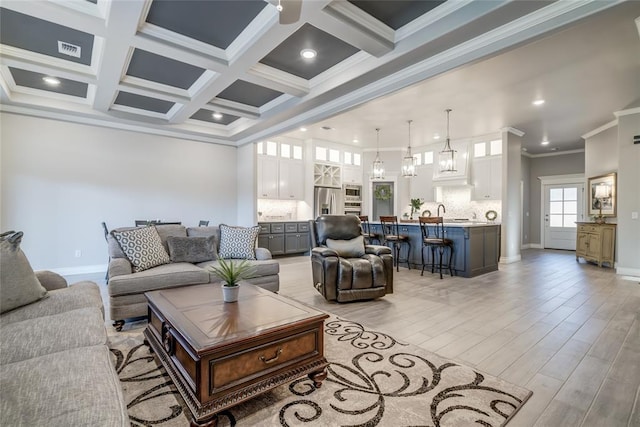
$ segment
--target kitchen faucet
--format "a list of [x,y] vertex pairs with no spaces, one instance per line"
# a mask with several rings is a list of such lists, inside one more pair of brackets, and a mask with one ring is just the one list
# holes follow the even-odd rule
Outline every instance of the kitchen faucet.
[[439,204],[437,207],[437,215],[438,217],[442,216],[440,214],[440,209],[442,206],[442,212],[445,213],[446,213],[446,210],[444,205],[443,204]]

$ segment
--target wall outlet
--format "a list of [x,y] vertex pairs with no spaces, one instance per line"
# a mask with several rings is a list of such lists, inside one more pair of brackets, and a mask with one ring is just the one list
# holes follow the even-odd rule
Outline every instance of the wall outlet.
[[631,219],[636,220],[638,219],[638,212],[635,211],[631,213]]
[[76,249],[75,252],[75,257],[79,258],[80,257],[82,256],[81,250],[80,249]]

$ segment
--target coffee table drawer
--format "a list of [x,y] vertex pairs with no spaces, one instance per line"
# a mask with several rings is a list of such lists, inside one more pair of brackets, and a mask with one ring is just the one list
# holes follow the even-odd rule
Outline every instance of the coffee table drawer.
[[210,361],[210,380],[212,394],[218,389],[230,385],[237,381],[245,381],[249,377],[257,377],[264,371],[276,370],[290,363],[308,357],[317,356],[319,352],[318,344],[322,342],[318,336],[318,330],[309,330],[266,345],[254,348],[222,358]]

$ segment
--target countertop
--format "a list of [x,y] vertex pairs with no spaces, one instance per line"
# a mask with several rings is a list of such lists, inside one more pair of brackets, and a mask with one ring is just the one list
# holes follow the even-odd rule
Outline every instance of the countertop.
[[[449,227],[467,228],[472,227],[482,227],[500,225],[497,221],[492,223],[484,221],[457,221],[455,222],[444,222],[442,226]],[[398,223],[399,225],[412,226],[419,226],[418,220],[400,220]],[[370,224],[380,224],[380,221],[370,221]]]
[[292,223],[307,222],[310,220],[306,219],[299,220],[291,219],[264,219],[258,221],[258,224],[263,223]]

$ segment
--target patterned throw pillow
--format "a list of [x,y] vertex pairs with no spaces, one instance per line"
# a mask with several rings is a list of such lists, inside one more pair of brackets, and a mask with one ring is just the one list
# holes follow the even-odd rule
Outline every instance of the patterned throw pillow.
[[255,260],[255,249],[257,237],[260,229],[260,226],[250,227],[236,227],[220,224],[220,247],[218,257],[225,259],[242,259]]
[[121,231],[112,230],[112,235],[118,242],[124,253],[133,266],[134,273],[146,270],[156,266],[169,263],[170,259],[162,244],[161,239],[155,227],[150,226]]

